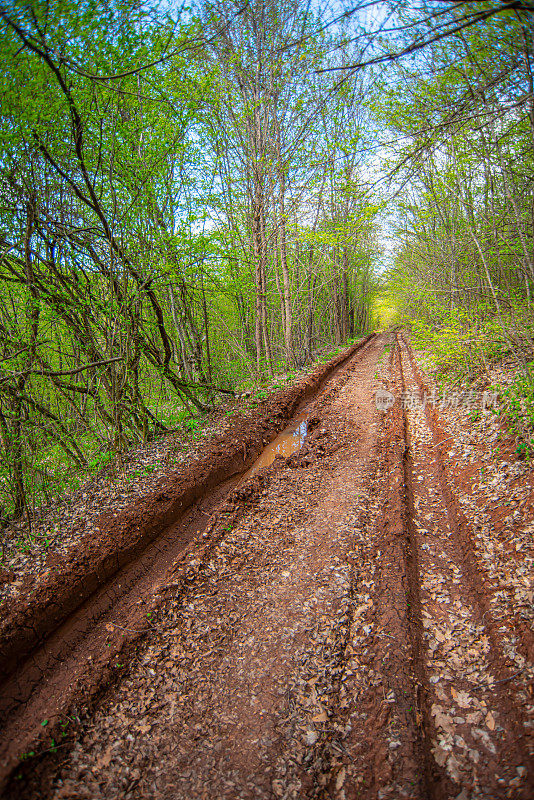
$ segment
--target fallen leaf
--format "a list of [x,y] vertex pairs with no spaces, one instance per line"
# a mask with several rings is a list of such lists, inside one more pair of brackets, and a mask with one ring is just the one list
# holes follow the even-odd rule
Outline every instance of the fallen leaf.
[[454,754],[449,754],[447,761],[447,769],[452,779],[457,783],[459,783],[461,777],[460,768],[460,763]]
[[495,720],[491,712],[492,711],[489,711],[485,719],[486,726],[487,726],[489,730],[493,731],[495,728]]
[[485,730],[481,728],[473,727],[472,732],[472,736],[477,739],[481,741],[482,743],[491,753],[496,754],[497,750],[491,739],[489,735]]
[[479,724],[482,718],[482,714],[480,711],[476,711],[467,715],[466,719],[469,724]]
[[340,790],[344,783],[346,774],[346,770],[343,766],[337,775],[335,786],[338,791]]
[[467,692],[462,690],[456,693],[455,699],[457,703],[460,707],[465,709],[470,707],[472,703],[472,699]]
[[110,765],[112,752],[111,747],[108,747],[104,753],[97,759],[96,764],[97,768],[103,767],[107,767]]
[[447,750],[438,745],[433,750],[434,757],[437,763],[442,768],[445,764],[449,754]]
[[444,730],[448,733],[452,733],[454,729],[453,722],[452,718],[448,715],[442,712],[438,711],[435,715],[435,721],[436,725]]
[[145,724],[141,725],[140,725],[136,728],[139,733],[144,734],[148,733],[150,731],[151,727],[150,725]]

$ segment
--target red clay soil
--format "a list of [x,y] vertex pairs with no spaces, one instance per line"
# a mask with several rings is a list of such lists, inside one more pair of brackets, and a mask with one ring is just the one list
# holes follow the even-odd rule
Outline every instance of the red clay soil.
[[[448,456],[452,421],[429,405],[422,412],[402,406],[400,394],[421,390],[423,377],[405,339],[382,335],[367,342],[327,383],[305,410],[309,432],[302,449],[232,489],[228,484],[197,505],[138,559],[115,576],[101,596],[86,601],[94,619],[81,639],[62,628],[48,641],[46,652],[58,665],[25,701],[19,687],[20,709],[13,705],[4,732],[9,768],[20,762],[5,790],[6,799],[135,798],[157,800],[309,798],[344,800],[460,800],[534,797],[532,778],[533,677],[526,603],[516,601],[532,590],[532,506],[522,504],[523,517],[506,519],[506,549],[491,524],[492,502],[477,494],[477,526],[472,525],[467,475],[454,473],[455,460]],[[461,447],[470,454],[475,432],[455,427],[458,464]],[[385,388],[397,397],[392,409],[377,412],[374,394]],[[513,503],[519,487],[502,481],[501,502]],[[61,651],[62,641],[72,641],[72,654]],[[46,664],[37,653],[36,675]],[[395,344],[387,360],[383,345]]]
[[[53,716],[63,709],[68,696],[76,697],[81,689],[89,696],[101,682],[109,678],[104,669],[116,654],[101,637],[98,646],[90,645],[95,622],[104,628],[110,616],[116,619],[121,602],[128,619],[124,626],[140,631],[147,620],[134,619],[128,609],[131,600],[129,590],[134,586],[138,596],[151,596],[158,576],[209,520],[209,513],[229,490],[234,476],[239,476],[254,462],[266,443],[273,439],[302,404],[318,391],[323,383],[373,337],[367,337],[297,383],[265,401],[251,414],[238,421],[227,436],[211,441],[202,458],[174,473],[151,494],[134,503],[119,515],[103,514],[98,523],[98,534],[88,537],[66,558],[54,564],[48,576],[38,584],[36,589],[19,596],[5,608],[0,625],[0,671],[2,686],[0,701],[0,719],[8,746],[1,754],[0,776],[7,773],[20,749],[19,736],[30,743],[35,726],[50,700],[56,699]],[[23,719],[13,731],[13,713],[24,708]],[[57,662],[71,665],[70,674],[56,673]],[[45,704],[37,689],[46,686]],[[79,663],[80,647],[84,662]]]

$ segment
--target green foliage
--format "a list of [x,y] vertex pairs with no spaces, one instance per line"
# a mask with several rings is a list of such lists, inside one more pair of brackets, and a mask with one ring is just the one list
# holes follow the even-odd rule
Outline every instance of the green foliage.
[[534,446],[525,442],[520,442],[516,448],[516,452],[519,457],[529,461],[533,458],[534,454]]
[[438,380],[448,384],[454,384],[460,381],[464,381],[479,374],[487,364],[497,361],[509,352],[509,341],[492,319],[482,324],[470,317],[467,313],[457,309],[451,312],[442,309],[439,318],[432,323],[416,320],[410,323],[414,345],[418,348],[425,350]]
[[[504,402],[504,411],[509,424],[509,432],[515,435],[518,439],[517,454],[530,460],[534,452],[534,381],[529,377],[517,377],[510,385],[499,389]],[[530,375],[534,375],[534,362],[529,363]]]
[[107,466],[112,462],[114,458],[114,454],[110,452],[101,452],[96,455],[92,460],[88,462],[88,467],[92,472],[96,472],[103,468]]
[[[492,320],[471,327],[467,319],[456,313],[448,316],[448,325],[432,325],[419,321],[412,323],[412,340],[415,347],[424,350],[438,382],[443,385],[454,385],[467,382],[492,364],[498,363],[504,355],[512,355],[509,338],[498,334],[502,329]],[[511,383],[505,386],[496,385],[492,388],[497,391],[502,402],[501,415],[507,420],[509,432],[518,438],[517,454],[529,459],[534,450],[534,361],[525,363],[523,374],[518,375]],[[482,412],[478,409],[469,413],[473,421],[479,420]]]
[[186,432],[193,438],[197,437],[200,431],[200,424],[198,420],[194,419],[186,419],[183,423],[183,427]]
[[[520,452],[530,452],[533,426],[532,405],[533,369],[529,366],[533,353],[534,331],[531,186],[529,176],[534,168],[533,121],[526,104],[517,104],[518,93],[531,91],[531,28],[527,15],[502,13],[468,29],[460,36],[442,37],[414,60],[412,73],[384,88],[383,101],[375,110],[398,138],[390,152],[390,163],[410,188],[401,194],[395,223],[396,241],[393,266],[389,269],[387,291],[403,322],[411,325],[415,344],[426,351],[439,381],[445,384],[467,383],[504,358],[515,364],[518,377],[511,385],[500,389],[511,431],[521,439]],[[407,4],[399,12],[408,29],[420,25],[416,10]],[[440,16],[440,31],[457,21],[452,6]]]

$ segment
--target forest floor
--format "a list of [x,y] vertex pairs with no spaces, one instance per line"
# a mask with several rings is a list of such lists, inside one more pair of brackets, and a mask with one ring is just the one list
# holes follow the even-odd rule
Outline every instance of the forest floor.
[[[213,487],[175,527],[154,539],[149,560],[143,555],[96,591],[72,617],[85,619],[84,653],[70,644],[74,622],[64,621],[59,635],[53,628],[17,666],[3,688],[4,720],[2,770],[6,798],[146,798],[175,800],[197,798],[316,798],[392,800],[533,798],[534,669],[533,665],[534,481],[531,465],[517,458],[515,444],[475,392],[452,403],[432,397],[433,388],[402,334],[381,334],[366,341],[298,411],[309,429],[301,450],[250,477]],[[34,688],[24,697],[24,684]]]

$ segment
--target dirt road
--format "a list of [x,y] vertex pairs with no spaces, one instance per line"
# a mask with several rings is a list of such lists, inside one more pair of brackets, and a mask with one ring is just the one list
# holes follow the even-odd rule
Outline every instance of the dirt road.
[[[532,609],[509,590],[525,586],[526,532],[534,519],[531,489],[505,544],[491,525],[492,507],[480,507],[477,513],[491,521],[477,526],[465,506],[457,475],[452,474],[446,418],[430,403],[410,411],[400,398],[426,391],[417,363],[402,335],[373,337],[299,414],[308,423],[303,448],[210,500],[204,528],[190,531],[187,547],[166,556],[164,579],[153,585],[144,573],[131,578],[145,581],[134,619],[148,617],[148,633],[120,652],[115,679],[89,710],[72,710],[62,723],[66,735],[51,746],[56,752],[24,761],[5,790],[8,798],[255,798],[419,799],[533,798],[532,757]],[[111,651],[124,636],[124,609],[112,606],[106,619],[106,645]],[[396,403],[382,412],[376,409],[375,391],[389,390]],[[56,671],[59,683],[73,665],[62,655]],[[44,716],[46,702],[31,713]]]

